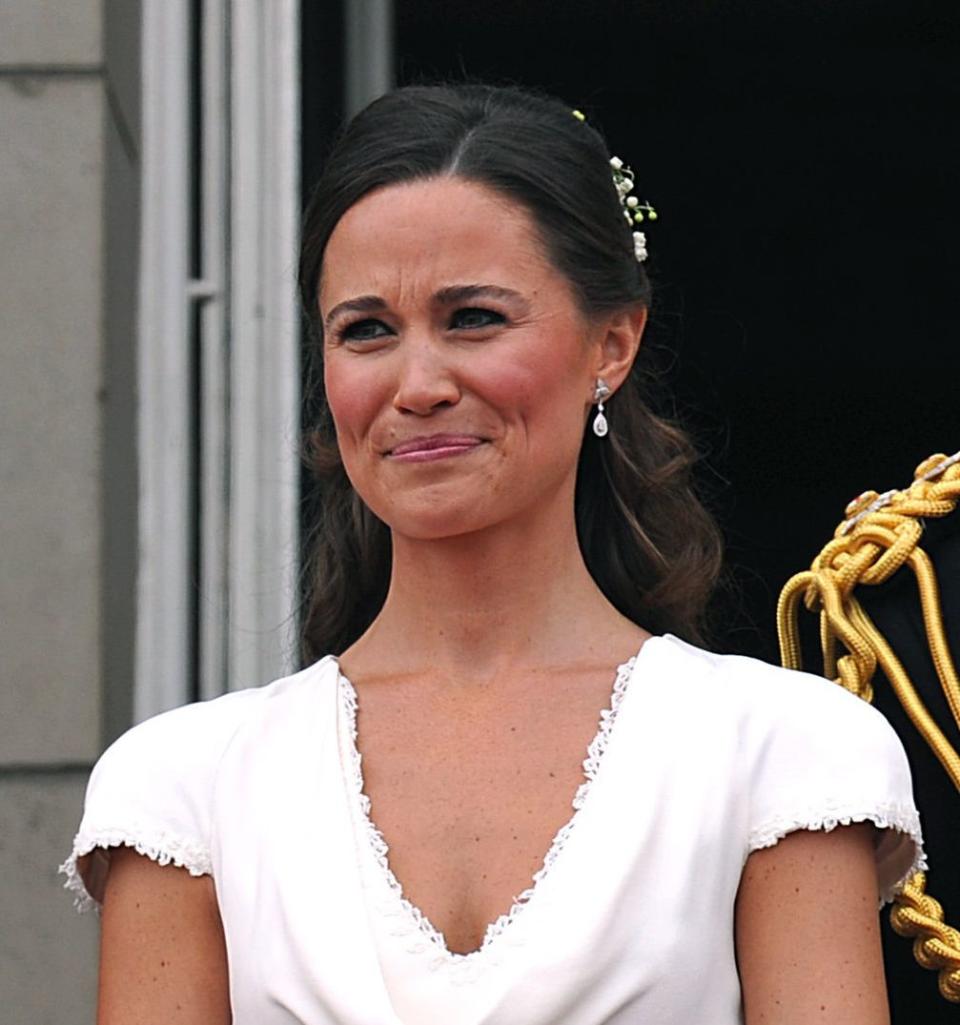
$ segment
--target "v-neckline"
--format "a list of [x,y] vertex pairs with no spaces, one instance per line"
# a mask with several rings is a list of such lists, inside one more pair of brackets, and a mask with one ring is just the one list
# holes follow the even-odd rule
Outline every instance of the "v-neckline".
[[631,679],[644,647],[656,638],[648,637],[635,655],[617,667],[608,705],[601,710],[597,729],[586,749],[586,757],[583,762],[583,779],[572,796],[572,815],[556,832],[539,868],[533,875],[529,885],[514,899],[509,909],[487,925],[481,945],[473,951],[459,952],[450,950],[444,935],[429,919],[422,910],[405,896],[402,885],[389,865],[389,846],[371,816],[371,800],[366,793],[357,738],[358,699],[356,690],[334,659],[338,672],[338,694],[346,728],[344,737],[348,763],[348,784],[355,814],[362,832],[389,889],[406,914],[442,961],[452,965],[460,965],[480,959],[527,907],[555,865],[575,828],[597,775]]

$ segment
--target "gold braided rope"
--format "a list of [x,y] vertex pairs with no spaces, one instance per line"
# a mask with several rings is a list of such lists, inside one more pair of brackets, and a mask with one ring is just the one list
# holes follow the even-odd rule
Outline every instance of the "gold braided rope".
[[[936,453],[918,466],[912,486],[902,491],[864,492],[847,507],[847,516],[807,571],[795,575],[784,586],[777,606],[777,625],[783,666],[801,669],[798,621],[800,601],[811,612],[819,612],[824,674],[868,702],[873,698],[872,678],[879,664],[907,714],[960,792],[960,756],[934,721],[896,655],[854,595],[856,586],[881,584],[906,565],[916,578],[926,635],[935,670],[953,716],[960,727],[960,683],[944,632],[937,579],[931,560],[920,546],[924,518],[941,517],[953,511],[960,500],[960,451],[951,457]],[[960,1003],[960,932],[945,923],[941,904],[925,892],[925,874],[916,872],[895,900],[890,917],[892,927],[900,935],[914,939],[913,952],[918,964],[938,972],[939,991],[947,1000]]]

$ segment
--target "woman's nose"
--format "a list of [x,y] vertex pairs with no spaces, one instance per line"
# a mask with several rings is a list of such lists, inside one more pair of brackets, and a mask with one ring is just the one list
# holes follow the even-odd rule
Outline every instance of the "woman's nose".
[[423,416],[428,415],[439,407],[453,405],[459,400],[460,392],[455,375],[435,346],[409,340],[400,364],[393,403],[395,410]]

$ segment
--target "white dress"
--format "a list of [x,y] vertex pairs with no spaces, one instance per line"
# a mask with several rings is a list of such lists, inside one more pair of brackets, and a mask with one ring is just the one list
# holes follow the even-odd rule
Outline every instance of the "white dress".
[[909,874],[923,866],[919,825],[904,749],[883,715],[827,680],[736,656],[715,656],[668,635],[651,639],[617,674],[610,706],[590,747],[571,820],[561,829],[532,885],[489,930],[480,950],[465,956],[448,952],[441,936],[404,897],[388,866],[386,846],[370,819],[356,744],[356,695],[332,656],[276,683],[170,711],[131,729],[104,754],[93,771],[73,853],[64,867],[68,884],[88,906],[100,899],[110,846],[126,844],[158,861],[213,875],[226,938],[235,1025],[509,1025],[737,1025],[742,1019],[733,932],[734,901],[746,856],[797,829],[825,829],[863,819],[875,822],[880,901],[889,900]]

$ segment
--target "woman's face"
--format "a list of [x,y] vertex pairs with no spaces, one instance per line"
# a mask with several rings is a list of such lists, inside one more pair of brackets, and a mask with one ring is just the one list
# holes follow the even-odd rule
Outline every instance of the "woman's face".
[[461,535],[546,509],[549,502],[572,502],[577,460],[587,411],[604,357],[603,333],[579,312],[566,279],[549,264],[526,209],[490,189],[458,178],[443,177],[382,188],[362,198],[339,220],[325,250],[318,300],[324,324],[325,387],[345,468],[356,490],[377,516],[402,535],[424,539]]

